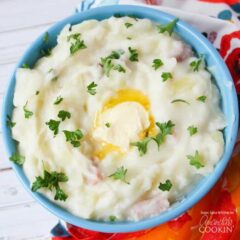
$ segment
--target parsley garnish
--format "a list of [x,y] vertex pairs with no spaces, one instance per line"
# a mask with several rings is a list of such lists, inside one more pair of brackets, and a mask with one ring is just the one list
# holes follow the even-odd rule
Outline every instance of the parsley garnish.
[[42,56],[43,57],[47,57],[51,55],[52,49],[51,48],[47,48],[45,49],[41,49],[40,52]]
[[50,130],[52,130],[55,136],[56,134],[57,136],[59,129],[60,121],[55,121],[57,120],[50,119],[47,123],[46,121],[46,125],[48,125]]
[[154,58],[152,67],[156,70],[162,66],[163,66],[163,63],[161,59],[155,59]]
[[36,90],[35,95],[39,95],[39,93],[41,92],[37,91]]
[[200,159],[201,161],[199,153],[196,149],[195,154],[196,155],[187,155],[187,157],[190,161],[190,165],[191,165],[198,169],[203,167],[205,166],[201,163]]
[[131,37],[127,37],[128,40],[132,40],[132,38]]
[[70,52],[72,55],[78,51],[78,50],[87,48],[83,40],[80,39],[80,35],[81,37],[80,33],[74,33],[76,34],[72,34],[67,37],[67,41],[68,41],[72,40],[70,48]]
[[16,125],[16,122],[12,122],[11,118],[8,114],[7,116],[7,120],[6,123],[7,127],[12,128]]
[[111,125],[109,122],[105,124],[105,125],[108,129]]
[[58,96],[56,100],[54,102],[55,106],[56,105],[60,104],[63,99],[61,96]]
[[43,41],[46,43],[48,43],[49,39],[49,35],[48,32],[46,32],[43,38]]
[[110,216],[109,217],[109,221],[111,222],[115,222],[117,219],[117,217],[112,215]]
[[141,141],[131,143],[132,146],[136,146],[138,149],[140,156],[144,156],[142,155],[146,154],[147,150],[147,146],[149,142],[151,139],[150,137],[147,137],[145,138]]
[[129,28],[133,26],[133,24],[126,22],[128,23],[125,23],[126,28]]
[[19,165],[22,166],[25,160],[25,157],[20,155],[20,154],[16,152],[14,153],[13,153],[11,157],[8,159],[13,162],[14,162],[14,163]]
[[166,180],[165,183],[160,183],[158,188],[163,191],[168,191],[172,188],[172,184],[170,180]]
[[79,130],[73,131],[69,131],[65,130],[63,131],[65,135],[66,139],[66,141],[71,143],[73,146],[74,147],[79,147],[80,145],[80,141],[83,137],[84,136],[81,130],[77,129]]
[[164,82],[168,80],[168,79],[172,79],[173,77],[171,73],[169,72],[163,72],[161,76],[162,77],[162,81]]
[[58,116],[63,122],[66,118],[70,119],[71,115],[71,113],[67,111],[62,110],[60,111],[59,111]]
[[113,174],[109,175],[109,177],[111,177],[116,180],[120,180],[126,183],[126,184],[130,184],[130,183],[126,181],[126,179],[127,169],[124,169],[123,165],[122,167],[118,168],[117,169]]
[[68,177],[63,173],[54,171],[55,172],[49,172],[46,170],[44,170],[44,174],[42,178],[42,176],[37,176],[35,181],[33,183],[31,188],[33,192],[36,192],[38,189],[43,188],[47,188],[51,191],[55,190],[55,193],[54,200],[58,200],[65,201],[68,197],[68,195],[60,188],[59,183],[68,181]]
[[201,96],[196,99],[196,100],[200,101],[204,103],[205,103],[207,97],[205,96]]
[[202,54],[200,54],[200,57],[196,60],[191,62],[190,65],[190,66],[194,72],[197,71],[199,71],[199,68],[201,64],[204,60],[204,55]]
[[128,49],[130,54],[129,59],[129,60],[133,62],[137,62],[138,60],[138,54],[137,49],[132,49],[130,46]]
[[118,70],[116,71],[121,72],[125,73],[127,71],[119,64],[115,65],[113,68],[113,70]]
[[175,125],[175,123],[174,125],[170,119],[168,122],[160,123],[161,122],[156,122],[156,126],[158,127],[160,132],[154,137],[151,138],[157,143],[158,149],[159,149],[161,144],[165,141],[167,135],[171,135],[172,133],[172,129]]
[[176,103],[178,102],[188,104],[190,103],[185,100],[181,99],[175,99],[170,102],[172,103]]
[[95,84],[95,82],[90,83],[87,87],[87,92],[92,95],[95,95],[96,93],[96,87],[99,85]]
[[28,110],[27,109],[26,107],[28,102],[27,101],[23,108],[24,111],[24,115],[26,119],[29,119],[33,114],[34,113]]
[[198,129],[196,128],[198,127],[190,126],[186,129],[189,131],[190,136],[191,136],[197,133]]
[[161,33],[168,32],[170,36],[172,35],[174,28],[175,27],[177,22],[179,19],[177,18],[175,19],[171,22],[170,22],[165,25],[157,25],[157,28],[160,34]]
[[22,66],[22,68],[29,69],[30,68],[28,64],[27,63],[23,63]]

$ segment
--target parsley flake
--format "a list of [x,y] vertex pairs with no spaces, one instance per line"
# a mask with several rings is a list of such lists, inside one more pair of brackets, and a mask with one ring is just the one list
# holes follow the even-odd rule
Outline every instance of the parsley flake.
[[169,72],[163,72],[161,76],[162,77],[162,81],[164,82],[168,80],[168,79],[172,79],[173,77],[171,73]]
[[7,119],[6,123],[7,127],[12,128],[16,125],[16,124],[17,123],[12,121],[10,116],[8,115],[7,114]]
[[51,55],[52,51],[52,49],[50,48],[45,48],[40,50],[40,55],[41,53],[42,57],[49,57]]
[[54,101],[54,105],[57,105],[61,103],[63,99],[61,96],[58,96],[56,100]]
[[145,138],[141,141],[131,143],[132,146],[136,146],[138,149],[140,156],[144,156],[142,155],[146,154],[147,150],[147,146],[151,139],[150,137],[147,137]]
[[157,29],[159,32],[160,33],[169,32],[167,33],[171,36],[173,32],[175,26],[179,19],[177,18],[175,19],[171,22],[168,23],[164,25],[157,25]]
[[29,69],[30,68],[28,64],[27,63],[23,63],[22,66],[22,68],[27,69]]
[[176,102],[184,103],[189,105],[190,103],[183,99],[175,99],[170,102],[172,103],[178,103]]
[[87,92],[92,95],[95,95],[96,93],[96,87],[99,85],[95,84],[95,82],[90,83],[87,87]]
[[200,71],[199,70],[200,65],[204,62],[204,55],[202,54],[200,54],[200,57],[196,60],[191,62],[190,65],[190,66],[194,72],[196,71]]
[[41,92],[37,91],[36,90],[35,95],[39,95],[39,93]]
[[111,222],[115,222],[117,219],[117,217],[112,215],[110,216],[109,217],[109,221]]
[[201,159],[198,151],[196,149],[195,154],[196,155],[187,155],[187,157],[190,161],[190,165],[191,165],[198,169],[203,167],[205,166],[201,163]]
[[129,59],[130,61],[134,62],[138,62],[138,54],[137,49],[132,49],[130,46],[128,49],[130,54]]
[[83,137],[84,136],[81,130],[77,129],[79,130],[73,131],[69,131],[65,130],[63,131],[65,135],[66,139],[66,141],[71,143],[73,146],[74,147],[79,147],[80,145],[80,141]]
[[48,43],[49,39],[49,33],[47,31],[44,35],[43,40],[45,43]]
[[50,130],[52,130],[55,136],[56,134],[57,136],[59,129],[60,121],[55,121],[57,120],[50,119],[47,123],[46,121],[46,125],[48,125]]
[[18,165],[22,166],[25,160],[25,157],[20,155],[18,152],[14,152],[16,153],[11,154],[13,155],[8,159]]
[[172,187],[173,186],[170,180],[166,180],[165,183],[160,183],[158,188],[163,191],[169,191]]
[[205,103],[205,102],[207,98],[206,96],[201,96],[196,99],[196,100],[200,101],[204,103]]
[[109,122],[104,125],[108,128],[110,128],[111,124]]
[[155,70],[159,69],[162,65],[163,67],[163,63],[161,59],[154,59],[153,62],[152,66]]
[[72,55],[78,51],[78,50],[87,48],[87,47],[84,42],[80,37],[82,35],[79,33],[74,33],[76,34],[72,34],[67,37],[67,41],[71,41],[70,51],[71,55]]
[[67,111],[62,110],[60,111],[59,111],[58,116],[63,122],[66,118],[70,119],[71,115],[71,113]]
[[192,136],[197,133],[198,129],[196,128],[198,127],[190,126],[186,129],[189,131],[190,136]]
[[126,168],[125,170],[123,166],[119,168],[117,168],[117,170],[112,174],[108,176],[116,180],[120,180],[126,183],[126,184],[130,184],[130,183],[126,181],[126,175],[128,170]]
[[127,23],[129,22],[125,23],[125,27],[128,28],[132,27],[134,25],[131,23]]
[[24,115],[26,119],[28,119],[33,116],[33,112],[29,111],[26,107],[28,102],[27,101],[23,108],[24,112]]
[[46,170],[44,170],[43,178],[42,176],[37,176],[34,182],[33,182],[31,190],[34,192],[41,188],[46,188],[50,190],[51,191],[55,190],[55,194],[54,199],[57,200],[65,201],[68,197],[68,195],[60,188],[59,183],[66,182],[68,181],[68,177],[63,173],[54,171],[55,172],[49,172]]

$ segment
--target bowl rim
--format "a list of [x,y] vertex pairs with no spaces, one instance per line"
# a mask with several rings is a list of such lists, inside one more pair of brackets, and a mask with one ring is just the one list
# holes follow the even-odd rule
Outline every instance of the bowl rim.
[[[184,203],[179,205],[164,212],[157,216],[135,222],[118,222],[112,223],[85,219],[75,216],[51,201],[39,193],[35,193],[31,191],[29,182],[24,173],[22,168],[13,163],[11,163],[15,173],[22,183],[25,189],[31,194],[33,198],[45,208],[56,216],[73,225],[96,231],[113,233],[130,232],[142,230],[154,227],[175,218],[185,212],[200,200],[204,196],[205,196],[217,181],[223,172],[231,156],[237,135],[238,127],[238,102],[235,88],[233,87],[230,100],[235,114],[235,118],[232,124],[231,133],[231,137],[229,141],[225,146],[224,156],[216,166],[213,171],[205,180],[203,185],[192,195],[184,200]],[[113,5],[95,8],[94,8],[81,13],[77,13],[66,18],[56,23],[45,31],[50,32],[55,30],[58,28],[62,29],[67,24],[76,21],[81,22],[85,20],[94,19],[100,15],[102,19],[109,18],[104,15],[110,16],[119,13],[123,13],[123,15],[132,14],[139,15],[151,20],[152,16],[162,22],[167,22],[171,21],[177,17],[175,17],[159,10],[147,7],[132,5]],[[6,117],[9,112],[12,112],[10,104],[12,105],[15,82],[15,77],[16,69],[22,65],[24,61],[31,53],[34,47],[42,40],[44,33],[43,33],[33,42],[21,58],[16,67],[9,81],[3,101],[2,116],[2,126],[3,140],[8,157],[13,153],[13,141],[11,137],[11,132],[6,125]],[[191,34],[211,53],[211,57],[214,58],[225,77],[233,82],[232,78],[224,62],[216,50],[205,37],[191,26],[180,19],[177,24],[177,28],[181,28],[187,34]]]

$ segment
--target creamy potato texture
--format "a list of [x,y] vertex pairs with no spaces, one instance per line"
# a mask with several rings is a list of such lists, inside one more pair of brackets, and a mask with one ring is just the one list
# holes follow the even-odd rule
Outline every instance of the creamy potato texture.
[[[203,57],[195,56],[191,48],[173,33],[163,32],[153,23],[146,19],[135,19],[130,17],[112,18],[102,21],[91,20],[72,26],[66,26],[57,38],[57,44],[52,50],[50,55],[40,58],[32,69],[19,68],[16,73],[16,84],[14,98],[14,110],[12,120],[17,123],[12,129],[13,138],[18,141],[18,153],[25,157],[23,168],[31,183],[35,182],[37,177],[44,178],[44,170],[50,173],[63,173],[69,180],[52,183],[53,188],[43,184],[38,190],[52,200],[74,214],[83,218],[104,220],[108,221],[110,216],[114,216],[117,220],[138,220],[156,215],[169,208],[171,204],[181,199],[202,176],[212,173],[224,150],[224,142],[221,130],[225,127],[224,117],[219,106],[219,92],[211,80],[211,76],[205,67]],[[60,188],[66,195],[66,200],[54,200],[55,192]]]

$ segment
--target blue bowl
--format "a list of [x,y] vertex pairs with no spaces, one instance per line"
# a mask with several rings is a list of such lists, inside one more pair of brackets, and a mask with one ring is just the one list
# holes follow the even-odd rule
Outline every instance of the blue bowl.
[[[72,214],[50,201],[40,193],[34,193],[31,191],[30,184],[21,167],[13,164],[13,168],[27,191],[41,204],[48,210],[61,219],[67,222],[80,227],[103,232],[129,232],[146,229],[156,226],[172,219],[183,213],[199,201],[213,186],[219,178],[224,170],[231,156],[236,138],[238,129],[238,104],[236,92],[233,83],[232,79],[226,66],[218,53],[207,39],[200,33],[183,21],[179,21],[175,29],[178,35],[186,42],[192,46],[196,53],[205,55],[208,68],[210,69],[221,94],[221,106],[226,118],[227,126],[224,130],[225,147],[224,154],[212,173],[202,179],[192,191],[188,193],[185,199],[172,205],[170,209],[162,213],[158,216],[136,222],[117,222],[113,223],[89,220],[83,219]],[[78,13],[59,22],[48,30],[49,36],[49,47],[56,45],[56,37],[66,24],[76,24],[89,19],[93,19],[102,20],[110,17],[115,14],[128,15],[134,15],[140,18],[147,18],[155,22],[166,23],[173,20],[175,17],[160,11],[148,8],[135,6],[122,5],[118,6],[111,6],[96,8],[82,13]],[[11,115],[13,108],[13,98],[15,83],[15,72],[14,72],[7,89],[3,105],[2,124],[3,137],[8,156],[9,156],[16,150],[16,144],[11,136],[11,132],[6,125],[6,121],[7,115]],[[44,33],[30,46],[16,67],[21,67],[23,63],[28,63],[31,67],[40,57],[39,51],[43,46],[43,39]]]

